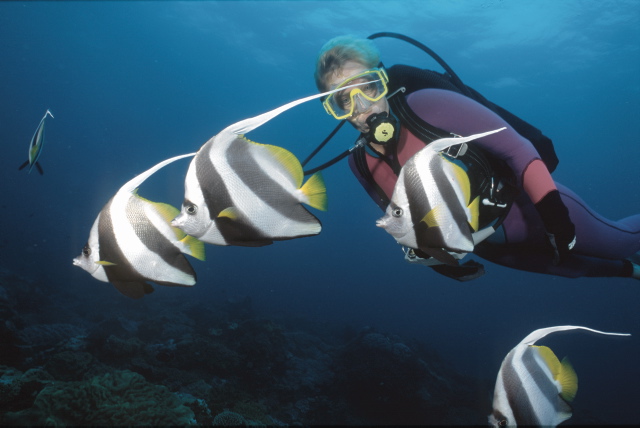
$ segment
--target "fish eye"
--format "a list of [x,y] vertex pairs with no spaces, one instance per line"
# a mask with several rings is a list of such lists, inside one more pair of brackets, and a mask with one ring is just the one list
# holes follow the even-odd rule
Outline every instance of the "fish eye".
[[82,255],[87,257],[91,255],[91,248],[87,245],[85,245],[82,250]]
[[397,218],[397,217],[401,217],[403,215],[403,211],[402,208],[398,207],[397,207],[392,210],[392,215]]
[[189,204],[185,206],[185,210],[188,214],[193,215],[197,213],[198,209],[196,205],[194,204]]

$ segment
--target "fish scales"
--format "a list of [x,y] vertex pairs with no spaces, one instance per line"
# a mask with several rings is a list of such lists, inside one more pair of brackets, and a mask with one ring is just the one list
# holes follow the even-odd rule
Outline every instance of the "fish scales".
[[118,244],[118,240],[116,236],[110,208],[113,200],[108,202],[106,209],[100,213],[98,227],[98,235],[100,259],[112,263],[112,265],[103,267],[110,282],[127,280],[126,281],[138,280],[143,281],[144,277],[131,265],[124,253],[122,247]]
[[458,260],[466,253],[473,251],[474,247],[473,233],[477,227],[478,213],[477,199],[471,199],[469,178],[465,170],[439,152],[452,146],[463,144],[506,129],[503,128],[465,137],[443,138],[432,142],[413,155],[402,168],[384,216],[377,220],[376,225],[391,234],[399,244],[415,249],[419,249],[440,263],[458,266]]
[[[205,242],[218,245],[260,246],[269,244],[276,240],[284,240],[320,234],[321,222],[301,204],[306,204],[317,209],[326,210],[326,189],[320,174],[315,174],[303,184],[304,175],[299,161],[293,154],[280,147],[260,144],[245,139],[244,135],[284,112],[298,105],[348,88],[341,88],[296,100],[257,116],[242,120],[225,128],[203,145],[190,165],[185,181],[185,195],[180,213],[170,224]],[[253,162],[261,167],[248,166],[243,162]],[[369,82],[361,82],[348,87],[363,86]],[[246,154],[241,157],[235,151]]]
[[629,336],[623,333],[610,333],[579,326],[557,326],[535,330],[527,336],[507,354],[500,367],[494,390],[493,410],[489,417],[489,424],[497,426],[535,425],[540,426],[556,426],[572,416],[572,409],[567,401],[571,401],[576,394],[578,385],[577,376],[567,360],[560,362],[552,351],[547,347],[534,345],[536,341],[554,332],[580,329],[604,335]]
[[531,415],[516,414],[516,419],[520,424],[529,425],[541,425],[544,421],[540,419],[539,414],[567,413],[572,411],[570,407],[559,395],[561,391],[555,381],[552,374],[544,361],[539,355],[537,347],[528,346],[521,351],[521,360],[524,366],[525,372],[518,375],[521,377],[528,376],[533,382],[523,386],[526,392],[525,397],[531,404],[532,409],[538,409],[538,412],[532,411]]
[[74,258],[73,264],[82,268],[99,280],[112,283],[121,293],[132,298],[140,298],[154,290],[146,281],[152,281],[160,285],[177,286],[190,286],[196,283],[196,274],[184,254],[188,254],[204,261],[204,247],[203,243],[171,226],[169,220],[179,210],[167,204],[152,202],[137,195],[137,188],[150,176],[162,167],[179,159],[196,155],[193,153],[174,157],[161,162],[125,183],[105,205],[98,215],[92,226],[87,243],[78,257]]
[[[469,251],[473,249],[471,241],[471,233],[468,227],[468,210],[461,200],[461,196],[454,183],[450,167],[450,163],[437,153],[429,151],[419,153],[406,164],[404,169],[407,197],[411,201],[409,205],[412,221],[418,229],[416,233],[417,237],[417,243],[420,248],[447,248],[453,251]],[[426,214],[431,212],[434,216],[435,224],[430,226],[421,221]]]
[[[255,246],[272,244],[271,239],[247,221],[235,221],[226,217],[219,217],[220,212],[236,204],[233,198],[226,179],[233,176],[233,169],[228,163],[218,167],[213,161],[215,153],[208,155],[197,156],[194,160],[197,181],[204,198],[206,208],[209,212],[209,218],[218,228],[213,230],[219,234],[206,242],[221,245],[248,245],[246,237],[250,236]],[[201,150],[206,154],[212,143],[211,139]]]
[[162,232],[160,223],[164,221],[150,203],[142,200],[136,196],[131,196],[127,201],[125,210],[127,219],[144,248],[137,257],[133,253],[127,256],[139,258],[142,262],[139,266],[133,267],[147,277],[154,277],[159,281],[164,277],[176,274],[175,269],[185,274],[185,281],[189,277],[195,277],[195,271],[180,251],[165,251],[174,245]]
[[508,393],[506,397],[511,409],[513,409],[514,417],[515,421],[532,421],[537,419],[533,405],[527,394],[523,393],[525,389],[522,379],[514,365],[514,358],[515,352],[510,352],[506,358],[504,364],[505,368],[501,375],[504,387],[508,391],[515,391],[515,393]]
[[[267,146],[251,142],[238,137],[227,150],[227,160],[240,180],[247,189],[239,195],[247,195],[251,192],[264,204],[262,209],[269,209],[273,211],[272,216],[281,216],[290,223],[267,221],[269,215],[255,215],[256,211],[249,207],[256,202],[251,198],[243,198],[239,200],[237,206],[243,206],[243,213],[248,213],[249,220],[258,228],[276,239],[283,236],[282,227],[286,224],[289,231],[297,223],[301,223],[301,229],[306,229],[310,223],[317,224],[317,219],[298,203],[306,202],[305,198],[297,197],[301,183],[296,181],[291,173],[268,152]],[[293,232],[297,234],[303,232]],[[300,176],[302,172],[300,167]]]

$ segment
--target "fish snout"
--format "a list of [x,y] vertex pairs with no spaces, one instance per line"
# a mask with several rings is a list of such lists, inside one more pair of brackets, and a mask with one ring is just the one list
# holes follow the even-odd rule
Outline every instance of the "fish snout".
[[376,220],[376,226],[381,228],[386,229],[388,226],[389,221],[389,217],[390,216],[386,215]]
[[178,216],[173,219],[170,223],[171,226],[179,229],[185,233],[192,236],[200,236],[201,234],[200,226],[199,222],[195,218],[184,211],[182,211]]
[[185,222],[185,217],[184,213],[180,213],[178,216],[173,219],[170,223],[172,227],[181,228],[181,226],[183,226]]

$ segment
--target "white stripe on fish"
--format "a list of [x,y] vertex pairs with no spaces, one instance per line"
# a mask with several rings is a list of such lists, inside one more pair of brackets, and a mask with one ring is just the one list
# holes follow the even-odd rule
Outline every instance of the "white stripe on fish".
[[539,340],[553,332],[581,329],[604,335],[629,336],[629,334],[604,332],[585,327],[568,325],[538,329],[531,333],[507,354],[501,365],[497,378],[494,392],[493,411],[489,418],[489,424],[496,426],[513,426],[522,425],[555,426],[572,416],[572,410],[568,403],[572,401],[577,391],[577,377],[566,357],[561,363],[548,347],[533,345]]
[[205,242],[218,245],[263,246],[275,241],[315,235],[321,231],[321,223],[301,203],[317,209],[326,210],[326,190],[320,174],[315,174],[303,184],[304,173],[299,161],[292,153],[281,147],[256,143],[242,136],[285,111],[304,102],[325,96],[336,91],[331,91],[300,99],[258,116],[241,121],[226,128],[202,146],[190,164],[185,181],[185,197],[180,215],[171,223],[185,232]]
[[140,298],[154,290],[146,281],[152,281],[162,285],[181,286],[190,286],[195,284],[196,280],[195,272],[183,254],[188,254],[199,259],[204,260],[204,247],[203,243],[177,229],[170,226],[170,220],[178,213],[177,209],[167,204],[152,202],[137,195],[137,188],[150,176],[162,167],[179,159],[196,155],[192,153],[167,159],[139,175],[123,185],[101,211],[92,226],[87,244],[84,248],[81,255],[73,260],[74,265],[81,267],[97,279],[106,282],[110,282],[121,292],[129,297]]
[[395,238],[401,245],[420,250],[442,262],[452,265],[457,265],[459,261],[448,252],[464,253],[473,251],[474,243],[472,232],[476,231],[479,212],[478,200],[471,200],[469,179],[465,171],[440,152],[452,146],[469,142],[506,129],[499,129],[466,137],[446,138],[433,141],[415,154],[407,161],[401,170],[385,215],[376,222],[377,226],[383,228]]

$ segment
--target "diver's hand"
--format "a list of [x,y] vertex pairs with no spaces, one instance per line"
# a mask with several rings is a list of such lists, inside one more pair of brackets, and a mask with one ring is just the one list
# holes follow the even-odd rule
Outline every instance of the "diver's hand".
[[557,265],[563,262],[568,257],[576,242],[575,226],[570,218],[568,209],[564,204],[558,190],[554,190],[550,192],[535,205],[538,212],[544,225],[549,242],[553,250],[554,257],[553,264]]
[[576,237],[574,233],[571,240],[567,243],[567,239],[564,239],[551,233],[547,233],[547,236],[552,247],[554,252],[553,259],[553,264],[557,266],[561,263],[567,258],[571,251],[574,247],[576,242]]

